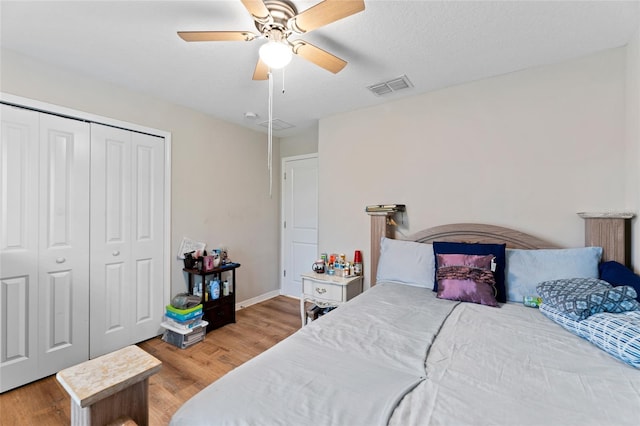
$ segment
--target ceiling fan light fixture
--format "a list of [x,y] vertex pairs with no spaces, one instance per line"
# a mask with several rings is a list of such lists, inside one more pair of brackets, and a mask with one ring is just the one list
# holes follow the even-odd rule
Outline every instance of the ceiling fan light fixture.
[[289,64],[292,58],[292,52],[290,47],[283,42],[270,40],[259,48],[259,54],[260,58],[270,69],[280,69]]
[[188,42],[221,41],[250,41],[259,38],[267,38],[268,42],[259,48],[260,58],[256,64],[253,74],[253,80],[258,81],[267,80],[270,74],[269,70],[283,68],[290,63],[293,53],[308,61],[335,74],[341,71],[348,64],[344,60],[322,49],[301,40],[288,40],[293,32],[302,34],[319,28],[357,13],[362,12],[365,8],[364,0],[322,0],[299,14],[292,0],[240,0],[247,11],[252,17],[259,34],[246,31],[178,31],[179,37]]

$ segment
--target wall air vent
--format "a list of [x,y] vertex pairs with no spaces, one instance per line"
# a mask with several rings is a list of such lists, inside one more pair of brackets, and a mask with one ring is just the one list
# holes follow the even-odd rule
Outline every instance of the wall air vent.
[[[291,128],[296,127],[292,124],[291,124],[279,119],[273,119],[272,122],[272,129],[275,130],[282,130]],[[268,128],[269,120],[259,123],[259,125]]]
[[377,96],[382,96],[401,90],[413,87],[413,85],[406,75],[402,75],[401,77],[396,78],[369,86],[366,88]]

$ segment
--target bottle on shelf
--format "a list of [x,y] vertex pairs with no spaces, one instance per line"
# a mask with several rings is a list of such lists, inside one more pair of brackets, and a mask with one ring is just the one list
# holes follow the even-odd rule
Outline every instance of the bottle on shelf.
[[215,300],[219,298],[220,296],[220,283],[218,279],[213,279],[215,280],[211,280],[209,285],[210,289],[210,300]]

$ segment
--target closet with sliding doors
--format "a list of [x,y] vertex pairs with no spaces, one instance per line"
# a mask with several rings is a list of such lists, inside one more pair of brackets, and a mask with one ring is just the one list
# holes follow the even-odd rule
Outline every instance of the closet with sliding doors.
[[0,184],[0,393],[55,373],[62,369],[123,347],[158,335],[168,291],[168,183],[168,135],[160,131],[146,132],[109,124],[110,120],[81,113],[65,110],[63,114],[2,102],[1,107]]

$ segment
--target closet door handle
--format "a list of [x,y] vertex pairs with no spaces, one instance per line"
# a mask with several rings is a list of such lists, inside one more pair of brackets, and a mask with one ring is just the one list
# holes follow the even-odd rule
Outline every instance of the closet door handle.
[[56,263],[60,264],[65,262],[66,260],[67,259],[63,257],[60,257],[56,258]]
[[117,250],[114,250],[112,253],[113,256],[117,256],[121,253]]

